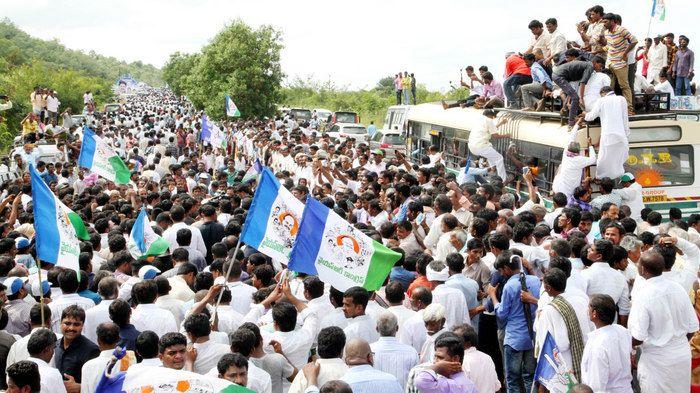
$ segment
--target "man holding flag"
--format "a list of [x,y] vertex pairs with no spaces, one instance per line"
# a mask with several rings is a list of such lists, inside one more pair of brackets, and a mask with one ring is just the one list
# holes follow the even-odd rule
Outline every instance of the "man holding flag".
[[86,168],[104,178],[117,184],[128,184],[131,176],[131,172],[124,162],[114,150],[100,137],[96,135],[94,131],[87,126],[83,127],[83,139],[78,160],[79,165]]
[[151,225],[144,207],[143,206],[132,228],[128,244],[130,254],[136,259],[146,259],[150,261],[155,257],[168,251],[170,244],[167,240],[155,233]]

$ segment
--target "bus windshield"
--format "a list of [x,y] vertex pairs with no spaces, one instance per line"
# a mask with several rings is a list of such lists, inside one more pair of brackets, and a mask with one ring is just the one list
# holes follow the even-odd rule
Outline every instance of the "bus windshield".
[[629,149],[629,156],[627,161],[624,166],[626,171],[633,173],[637,181],[644,187],[671,186],[692,185],[694,177],[694,159],[692,146],[686,145],[678,146],[638,147]]

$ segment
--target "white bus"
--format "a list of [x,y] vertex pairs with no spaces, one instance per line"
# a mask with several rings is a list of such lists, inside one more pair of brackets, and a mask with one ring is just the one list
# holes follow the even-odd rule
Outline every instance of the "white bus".
[[[700,155],[700,123],[696,121],[679,120],[674,113],[634,116],[630,121],[630,150],[625,169],[633,174],[642,186],[645,205],[660,212],[666,219],[670,207],[679,207],[685,216],[700,212],[700,165],[694,156]],[[518,153],[524,158],[536,158],[539,169],[539,184],[547,206],[551,204],[548,195],[565,147],[569,140],[568,127],[562,124],[560,115],[551,113],[530,113],[503,110],[497,116],[508,116],[511,120],[498,130],[512,137],[493,141],[494,146],[504,157],[510,175],[518,176],[506,153],[507,146],[514,144]],[[470,108],[455,108],[444,110],[438,102],[413,106],[407,116],[408,125],[407,150],[416,161],[426,154],[429,146],[434,145],[444,151],[447,168],[456,172],[461,160],[467,158],[469,153],[467,144],[470,128],[481,115],[481,110]],[[591,137],[593,143],[598,144],[601,129],[596,125],[591,125],[580,133],[577,140],[583,147],[587,146],[587,136]],[[594,165],[590,172],[596,173]]]

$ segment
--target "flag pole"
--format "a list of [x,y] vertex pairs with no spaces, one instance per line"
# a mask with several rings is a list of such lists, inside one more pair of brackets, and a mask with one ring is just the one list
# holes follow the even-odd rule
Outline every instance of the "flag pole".
[[36,263],[37,261],[38,271],[38,276],[40,292],[40,307],[41,321],[42,327],[44,327],[51,328],[47,326],[46,327],[45,321],[44,302],[44,298],[42,282],[41,267],[41,261],[37,256]]
[[[242,243],[239,237],[235,250],[233,254],[233,258],[229,264],[228,268],[225,274],[224,285],[227,285],[228,281],[232,268],[233,264],[240,249]],[[222,298],[223,294],[223,289],[218,293],[217,301],[215,305],[213,317],[216,318],[218,308]]]

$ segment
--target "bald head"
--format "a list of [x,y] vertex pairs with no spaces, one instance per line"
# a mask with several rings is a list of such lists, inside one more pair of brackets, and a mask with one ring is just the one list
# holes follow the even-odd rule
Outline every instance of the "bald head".
[[411,297],[413,306],[417,309],[422,309],[426,307],[432,303],[432,294],[428,288],[420,286],[413,290]]
[[648,250],[642,254],[640,260],[639,260],[642,270],[640,273],[646,279],[662,275],[665,266],[663,256],[659,253],[653,250]]
[[371,350],[370,346],[368,342],[362,339],[358,338],[354,338],[347,342],[345,349],[345,361],[347,365],[358,365],[371,364]]

